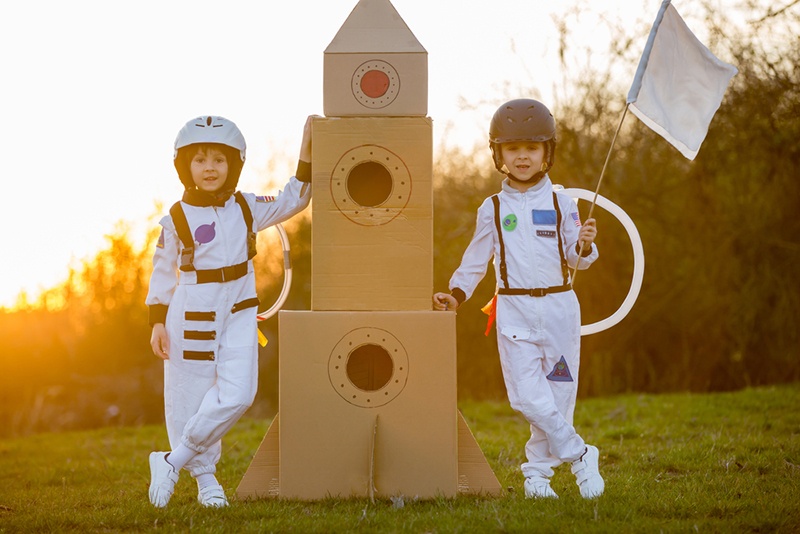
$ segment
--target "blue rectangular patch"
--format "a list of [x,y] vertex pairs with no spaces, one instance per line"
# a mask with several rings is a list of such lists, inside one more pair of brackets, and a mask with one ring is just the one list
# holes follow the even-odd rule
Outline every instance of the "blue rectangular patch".
[[534,209],[532,211],[533,225],[557,225],[557,215],[555,210],[540,210]]

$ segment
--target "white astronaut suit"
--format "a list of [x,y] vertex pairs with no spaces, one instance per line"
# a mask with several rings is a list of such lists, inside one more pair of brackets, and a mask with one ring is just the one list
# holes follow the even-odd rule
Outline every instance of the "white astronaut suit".
[[[253,262],[248,257],[248,234],[242,210],[232,195],[220,206],[196,206],[181,202],[194,242],[194,271],[178,271],[183,247],[171,215],[160,220],[162,231],[154,258],[154,268],[146,301],[152,310],[167,307],[165,324],[169,341],[169,359],[165,361],[165,414],[170,445],[173,450],[181,443],[199,453],[184,467],[195,477],[207,473],[214,473],[221,454],[221,438],[253,402],[257,387],[257,300]],[[259,231],[286,220],[306,208],[311,198],[310,186],[292,177],[278,197],[265,197],[247,193],[242,194],[252,214],[254,230]]]
[[[553,193],[553,186],[548,176],[544,176],[537,184],[524,192],[512,188],[506,179],[499,194],[499,218],[496,222],[492,197],[485,200],[478,210],[475,234],[449,284],[452,293],[460,300],[469,298],[486,272],[488,263],[493,256],[499,291],[496,300],[497,338],[502,370],[511,406],[522,414],[531,425],[531,437],[525,447],[527,460],[521,467],[525,477],[552,476],[554,467],[578,458],[585,452],[585,444],[572,425],[576,398],[580,356],[580,309],[576,295],[569,287],[569,268],[574,268],[578,259],[577,241],[581,225],[575,201],[564,193]],[[579,268],[588,268],[598,257],[596,245],[592,245],[590,254],[580,259]],[[551,289],[541,296],[527,294],[503,294],[503,287],[529,290],[541,295],[543,287]],[[501,227],[507,276],[505,281],[501,275],[501,242],[498,238],[497,225]]]

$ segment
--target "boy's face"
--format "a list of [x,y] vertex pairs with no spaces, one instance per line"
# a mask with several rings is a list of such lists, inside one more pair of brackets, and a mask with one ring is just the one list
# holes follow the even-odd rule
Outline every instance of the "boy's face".
[[532,178],[535,174],[541,171],[545,156],[545,148],[544,143],[531,141],[513,142],[500,144],[502,159],[508,171],[518,180],[522,182],[526,182]]
[[228,172],[228,162],[224,153],[214,148],[200,149],[191,160],[190,169],[193,180],[198,189],[212,193],[216,192],[221,189],[227,180]]

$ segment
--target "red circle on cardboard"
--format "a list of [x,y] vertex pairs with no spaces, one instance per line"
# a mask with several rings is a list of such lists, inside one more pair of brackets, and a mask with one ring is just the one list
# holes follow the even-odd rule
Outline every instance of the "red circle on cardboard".
[[361,91],[367,96],[371,98],[380,98],[387,92],[390,82],[388,75],[384,72],[379,70],[370,70],[364,74],[360,82]]

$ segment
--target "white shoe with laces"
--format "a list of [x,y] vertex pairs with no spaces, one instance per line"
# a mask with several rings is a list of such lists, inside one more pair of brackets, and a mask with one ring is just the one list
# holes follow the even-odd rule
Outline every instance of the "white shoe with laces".
[[160,508],[166,507],[174,491],[175,484],[178,480],[178,473],[170,463],[166,460],[167,452],[152,452],[149,457],[149,461],[151,477],[151,482],[149,488],[149,497],[150,501],[155,507]]
[[586,499],[591,499],[600,496],[604,491],[604,481],[599,472],[599,450],[594,446],[588,445],[583,455],[577,460],[572,463],[572,471],[576,478],[576,482],[580,490],[581,496]]
[[225,507],[229,505],[223,489],[221,485],[217,484],[214,484],[209,486],[199,489],[198,494],[198,501],[202,506],[209,507]]
[[547,498],[558,499],[558,496],[550,486],[550,479],[543,477],[535,476],[526,478],[524,483],[525,495],[526,498],[531,498],[538,499]]

